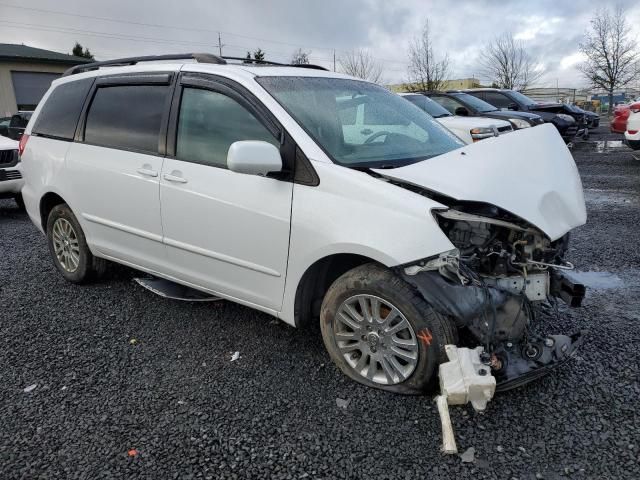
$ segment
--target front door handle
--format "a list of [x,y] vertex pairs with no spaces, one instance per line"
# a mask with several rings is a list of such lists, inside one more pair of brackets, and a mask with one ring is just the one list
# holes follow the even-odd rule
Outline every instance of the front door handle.
[[176,183],[187,183],[187,180],[181,176],[181,172],[177,171],[174,170],[171,174],[163,174],[163,178],[168,181]]
[[156,177],[158,176],[158,172],[152,169],[151,165],[145,163],[142,167],[137,169],[137,172],[142,175],[152,177]]

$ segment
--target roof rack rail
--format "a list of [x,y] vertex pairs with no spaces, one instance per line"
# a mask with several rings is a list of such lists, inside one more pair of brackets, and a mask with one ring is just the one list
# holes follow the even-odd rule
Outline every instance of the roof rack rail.
[[63,73],[63,77],[88,71],[97,69],[106,66],[123,66],[134,65],[140,62],[145,62],[169,60],[178,60],[191,59],[195,60],[199,63],[222,64],[227,64],[226,60],[219,56],[207,53],[186,53],[184,54],[172,54],[132,57],[116,59],[105,61],[101,61],[78,65],[67,70]]
[[252,59],[244,57],[223,56],[222,58],[226,60],[232,60],[241,61],[247,64],[255,64],[277,66],[295,67],[312,69],[321,70],[327,71],[328,69],[319,65],[309,64],[286,64],[265,60]]
[[264,60],[250,59],[240,57],[222,56],[206,53],[186,53],[184,54],[171,54],[122,58],[105,61],[101,61],[78,65],[70,68],[63,73],[63,77],[97,69],[108,66],[128,66],[137,64],[141,62],[146,62],[172,60],[181,60],[190,59],[195,60],[199,63],[220,64],[227,64],[227,60],[234,60],[244,62],[248,64],[255,64],[306,68],[320,70],[327,70],[326,68],[318,65],[308,64],[286,64]]

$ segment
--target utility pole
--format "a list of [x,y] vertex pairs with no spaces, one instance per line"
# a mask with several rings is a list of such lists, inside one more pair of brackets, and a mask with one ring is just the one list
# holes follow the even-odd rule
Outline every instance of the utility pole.
[[218,33],[218,42],[219,52],[219,56],[222,56],[222,47],[224,46],[221,42],[221,36],[219,31]]
[[336,57],[335,48],[333,51],[333,70],[335,73],[336,69]]

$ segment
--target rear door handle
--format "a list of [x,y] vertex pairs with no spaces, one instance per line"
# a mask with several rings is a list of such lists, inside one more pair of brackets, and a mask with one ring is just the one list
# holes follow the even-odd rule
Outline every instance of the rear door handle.
[[187,180],[181,176],[181,172],[174,171],[170,174],[163,174],[163,178],[168,181],[176,183],[187,183]]
[[374,132],[370,129],[367,128],[362,130],[361,131],[360,133],[364,135],[369,135],[373,133]]
[[152,169],[150,165],[146,164],[142,166],[142,167],[137,169],[137,172],[142,175],[152,177],[156,177],[158,176],[158,172]]

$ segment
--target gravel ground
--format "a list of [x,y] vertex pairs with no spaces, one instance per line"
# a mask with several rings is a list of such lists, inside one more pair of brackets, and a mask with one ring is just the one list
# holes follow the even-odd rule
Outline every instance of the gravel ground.
[[[132,283],[133,271],[115,266],[103,282],[82,288],[65,283],[49,259],[44,238],[10,200],[0,203],[0,478],[377,478],[590,478],[595,479],[640,478],[640,418],[638,414],[640,355],[640,246],[640,165],[626,148],[600,148],[594,140],[619,139],[602,128],[586,143],[578,143],[573,151],[583,179],[589,211],[589,223],[575,232],[570,257],[583,271],[598,272],[589,277],[598,288],[590,290],[583,309],[562,310],[561,326],[544,319],[549,333],[585,329],[588,336],[577,360],[537,383],[497,396],[483,416],[468,408],[451,408],[459,449],[475,448],[475,460],[465,464],[459,456],[443,456],[439,451],[441,437],[437,411],[430,397],[402,397],[363,387],[348,380],[330,362],[317,331],[299,331],[274,321],[271,317],[231,303],[193,304],[164,300]],[[336,399],[349,400],[345,409],[337,406]],[[240,358],[232,363],[231,356],[238,350]]]

